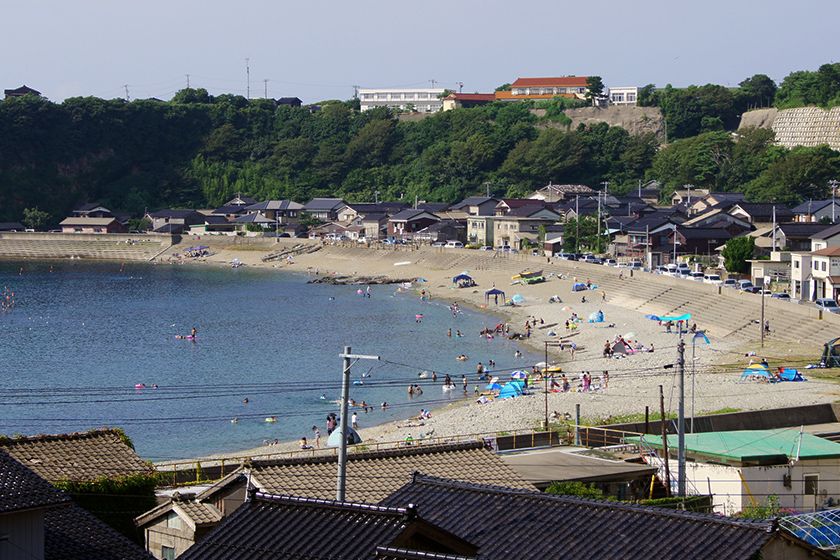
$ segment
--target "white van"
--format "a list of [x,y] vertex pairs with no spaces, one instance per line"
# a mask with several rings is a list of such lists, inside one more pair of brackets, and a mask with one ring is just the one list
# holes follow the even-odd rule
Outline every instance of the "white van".
[[450,240],[445,243],[445,248],[464,248],[464,244],[463,243],[459,241]]

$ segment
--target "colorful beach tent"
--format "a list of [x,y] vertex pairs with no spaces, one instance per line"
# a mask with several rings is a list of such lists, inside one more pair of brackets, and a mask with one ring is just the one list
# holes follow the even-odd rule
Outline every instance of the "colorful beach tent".
[[519,370],[512,372],[511,375],[511,379],[516,379],[514,380],[523,379],[527,379],[528,375],[525,371]]
[[611,351],[612,349],[613,354],[622,354],[626,355],[626,354],[630,353],[630,348],[626,342],[622,339],[620,339],[611,346]]
[[455,283],[462,282],[460,281],[468,282],[472,280],[472,277],[465,273],[461,273],[454,277],[453,276],[452,282]]
[[743,380],[747,379],[751,377],[763,377],[773,381],[774,377],[770,371],[767,367],[760,364],[751,364],[745,368],[742,374],[740,379]]
[[[341,441],[341,424],[339,423],[335,430],[330,434],[327,440],[327,447],[340,447]],[[352,427],[348,427],[347,432],[347,442],[349,446],[363,442],[361,438],[358,434]]]
[[522,395],[522,391],[519,384],[511,382],[504,385],[499,394],[499,398],[502,399],[514,398],[518,397]]
[[496,391],[500,391],[503,387],[503,386],[496,382],[495,382],[488,384],[485,388],[485,390]]
[[591,313],[589,316],[588,321],[590,323],[599,323],[604,322],[604,314],[600,309],[599,311]]
[[798,370],[793,368],[784,368],[779,375],[779,380],[786,382],[796,382],[807,381]]
[[518,294],[514,294],[511,299],[512,303],[520,304],[524,303],[524,298],[522,295]]
[[572,292],[584,291],[588,289],[585,283],[581,283],[577,282],[579,283],[573,283],[572,288]]
[[505,299],[505,292],[495,287],[485,292],[485,302],[489,302],[490,298],[493,297],[498,304],[498,301],[500,295],[503,303],[504,303]]

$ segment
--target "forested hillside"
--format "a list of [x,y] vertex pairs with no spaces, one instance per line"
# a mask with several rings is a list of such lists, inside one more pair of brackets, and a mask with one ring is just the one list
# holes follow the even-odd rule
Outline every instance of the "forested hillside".
[[258,198],[289,198],[304,202],[314,196],[340,196],[353,200],[392,199],[451,201],[489,189],[495,195],[520,196],[547,183],[583,183],[593,186],[609,181],[609,190],[618,194],[654,178],[663,185],[663,197],[681,184],[746,192],[751,199],[791,202],[828,195],[828,181],[840,177],[840,154],[824,147],[787,150],[773,145],[772,131],[750,129],[733,136],[739,112],[757,105],[808,103],[830,105],[840,99],[840,65],[831,63],[814,72],[793,72],[779,87],[764,75],[756,75],[732,89],[714,85],[684,88],[642,88],[640,103],[661,106],[666,118],[670,144],[663,148],[652,134],[632,136],[624,129],[601,124],[569,130],[560,99],[544,107],[546,116],[539,120],[525,103],[502,103],[445,112],[414,122],[401,122],[384,108],[360,114],[357,101],[320,103],[319,110],[275,105],[273,101],[230,95],[211,96],[201,89],[181,90],[171,101],[70,98],[59,104],[30,95],[0,102],[0,220],[20,220],[24,209],[37,207],[49,213],[54,224],[79,202],[98,201],[131,213],[167,206],[214,207],[239,192]]

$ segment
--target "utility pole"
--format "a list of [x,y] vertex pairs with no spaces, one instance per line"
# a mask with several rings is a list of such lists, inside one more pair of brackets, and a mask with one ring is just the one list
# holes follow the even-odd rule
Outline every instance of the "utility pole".
[[264,98],[267,99],[268,97],[268,85],[269,79],[263,79],[264,85]]
[[660,419],[661,435],[663,447],[663,454],[665,474],[665,479],[666,493],[669,498],[671,495],[671,487],[669,463],[669,457],[667,437],[667,431],[665,418],[664,397],[663,385],[659,385],[660,401]]
[[679,387],[678,420],[678,496],[685,497],[686,493],[686,482],[685,431],[685,360],[684,356],[685,348],[685,344],[682,338],[682,325],[678,325],[680,332],[680,341],[678,344]]
[[374,192],[375,196],[375,203],[378,204],[379,202],[379,197],[380,191],[377,190]]
[[431,85],[431,87],[433,90],[438,82],[436,81],[438,80],[433,79],[430,79],[429,81]]
[[597,246],[596,252],[600,254],[601,236],[601,200],[600,191],[598,191],[597,195],[597,235],[596,240],[597,243],[596,248]]
[[351,354],[351,346],[345,346],[344,351],[340,356],[343,360],[342,397],[341,396],[340,427],[341,442],[339,447],[336,501],[341,502],[345,501],[346,481],[347,440],[348,430],[349,387],[350,385],[350,369],[353,363],[360,360],[380,360],[380,356],[360,355]]
[[186,88],[189,89],[190,89],[190,74],[185,74],[186,80]]
[[836,223],[836,216],[835,195],[838,184],[838,180],[832,180],[827,183],[831,186],[832,200],[832,224]]
[[764,280],[770,278],[767,276],[762,278],[761,297],[761,311],[760,328],[761,332],[760,339],[762,348],[764,347],[765,333],[765,289],[768,283]]
[[129,89],[129,85],[127,84],[126,84],[123,86],[125,90],[125,95],[126,101],[130,101]]
[[250,73],[249,58],[245,58],[246,66],[246,98],[250,100]]
[[642,196],[642,181],[640,178],[638,181],[638,196],[640,200]]
[[353,85],[354,93],[354,94],[353,98],[356,99],[358,98],[360,86],[358,85]]
[[774,204],[772,210],[772,251],[775,252],[776,250],[776,241],[777,237],[776,232],[776,209]]

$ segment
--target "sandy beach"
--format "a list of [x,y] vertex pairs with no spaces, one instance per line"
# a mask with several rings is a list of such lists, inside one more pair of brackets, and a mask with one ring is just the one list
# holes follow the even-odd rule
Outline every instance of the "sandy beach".
[[[574,416],[576,404],[580,404],[583,424],[606,423],[617,417],[643,413],[647,405],[652,413],[659,411],[659,385],[664,387],[666,413],[677,411],[677,367],[677,352],[678,336],[644,316],[644,310],[631,309],[602,290],[572,293],[571,285],[574,280],[585,281],[586,270],[576,268],[574,263],[555,263],[546,268],[547,282],[530,286],[511,285],[510,263],[498,269],[466,270],[447,266],[452,254],[433,249],[388,252],[360,249],[325,248],[314,253],[297,255],[292,261],[261,262],[268,250],[242,250],[221,246],[206,262],[222,265],[237,257],[246,266],[272,268],[316,275],[352,275],[424,278],[427,282],[413,286],[417,298],[421,289],[429,291],[434,299],[479,307],[497,315],[510,325],[511,333],[524,333],[527,318],[536,318],[538,323],[524,343],[543,353],[544,342],[565,339],[578,347],[573,358],[569,350],[549,349],[549,363],[560,363],[573,391],[548,393],[548,409],[560,418]],[[695,360],[692,367],[692,338],[686,334],[686,412],[700,414],[724,410],[754,410],[828,402],[840,399],[840,386],[834,380],[809,377],[809,382],[768,384],[740,381],[740,373],[750,360],[744,353],[760,350],[755,344],[711,336],[710,346],[701,340],[694,341]],[[540,386],[532,396],[476,404],[472,388],[479,382],[474,374],[469,380],[469,398],[433,411],[430,419],[377,424],[376,408],[370,414],[359,413],[360,434],[367,443],[392,441],[427,436],[442,437],[537,428],[544,417],[545,399]],[[655,350],[617,358],[603,358],[604,343],[619,335]],[[817,348],[804,347],[796,354],[788,343],[770,344],[760,356],[766,356],[772,368],[785,364],[785,357],[814,354]],[[526,299],[520,307],[485,305],[484,291],[494,286],[504,289],[508,297],[517,292]],[[608,387],[588,392],[576,392],[583,372],[590,372],[593,384],[598,386],[605,370],[609,372]],[[479,285],[474,288],[454,289],[451,278],[462,271],[473,275]],[[252,455],[297,449],[296,441],[245,451],[240,455]],[[574,313],[584,319],[571,337],[565,327],[565,322]],[[590,313],[603,311],[604,323],[587,323]],[[470,360],[462,369],[473,370],[478,360]],[[552,295],[559,295],[563,303],[548,303]],[[527,268],[530,263],[523,261],[520,268]]]

